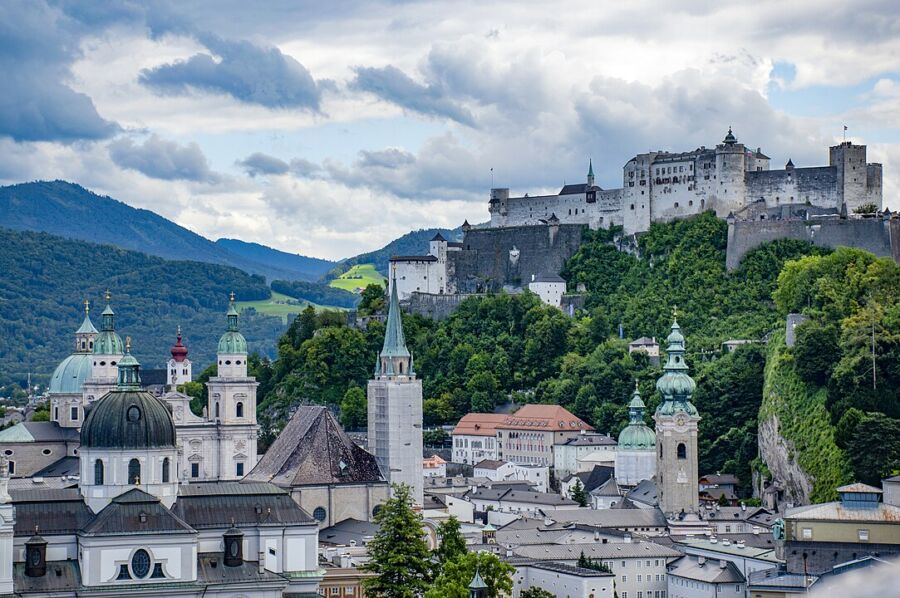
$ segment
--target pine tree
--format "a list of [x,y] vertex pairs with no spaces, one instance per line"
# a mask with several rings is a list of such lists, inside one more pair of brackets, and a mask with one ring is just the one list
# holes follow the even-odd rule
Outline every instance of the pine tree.
[[583,485],[580,480],[576,478],[575,484],[570,493],[571,499],[578,503],[580,507],[586,507],[588,503],[588,498]]
[[424,538],[422,516],[413,510],[409,486],[404,484],[392,485],[392,496],[374,518],[379,528],[367,546],[370,559],[361,569],[375,573],[374,577],[367,579],[364,583],[368,595],[374,598],[414,598],[423,594],[430,583],[431,555]]
[[522,591],[519,598],[555,598],[554,594],[551,593],[539,587],[535,586]]
[[460,524],[456,516],[452,516],[440,524],[437,531],[440,542],[439,546],[435,551],[435,555],[441,565],[456,558],[456,557],[467,552],[466,543],[460,531]]

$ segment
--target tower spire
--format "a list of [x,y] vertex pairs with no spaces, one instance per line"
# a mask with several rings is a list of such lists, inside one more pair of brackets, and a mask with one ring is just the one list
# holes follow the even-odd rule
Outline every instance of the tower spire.
[[391,289],[383,348],[379,355],[379,360],[376,366],[376,375],[412,374],[412,364],[411,355],[406,345],[399,302],[395,269],[391,271]]
[[589,170],[587,176],[587,183],[588,187],[593,187],[595,179],[592,164],[592,160],[593,159],[589,158]]

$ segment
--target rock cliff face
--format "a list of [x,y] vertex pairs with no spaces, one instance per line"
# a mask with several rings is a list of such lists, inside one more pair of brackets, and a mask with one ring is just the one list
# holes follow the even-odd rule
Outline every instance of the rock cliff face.
[[771,474],[773,480],[777,481],[783,489],[783,500],[787,503],[792,503],[796,505],[808,504],[813,490],[813,483],[810,477],[799,464],[796,459],[797,452],[793,442],[785,439],[779,432],[779,420],[777,415],[773,415],[765,419],[761,419],[758,428],[758,441],[760,457],[766,464]]

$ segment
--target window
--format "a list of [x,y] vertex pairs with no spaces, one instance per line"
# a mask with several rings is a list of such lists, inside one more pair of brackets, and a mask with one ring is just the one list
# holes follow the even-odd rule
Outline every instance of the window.
[[313,516],[316,520],[321,522],[325,520],[327,515],[325,508],[320,506],[315,508],[313,512]]
[[104,465],[101,459],[96,459],[94,465],[94,485],[104,485]]
[[238,402],[236,405],[236,417],[239,418],[243,418],[244,416],[244,407],[242,402]]
[[53,416],[54,421],[58,421],[59,419],[59,409],[58,407],[54,407],[54,418]]
[[163,459],[162,466],[162,483],[170,483],[170,459],[167,457]]
[[131,579],[131,576],[128,571],[127,565],[123,564],[119,566],[119,572],[115,580],[124,580]]
[[134,577],[141,579],[146,578],[150,571],[151,560],[149,553],[143,549],[138,549],[131,558],[131,572]]
[[195,478],[199,477],[199,464],[197,463],[191,463],[191,478]]
[[236,465],[236,474],[239,478],[244,476],[244,463],[242,462],[237,462]]
[[869,530],[867,529],[859,529],[858,532],[858,537],[859,541],[868,541],[869,539]]
[[802,528],[802,538],[805,539],[812,539],[812,529],[810,528]]
[[136,459],[130,459],[128,467],[128,483],[134,485],[140,484],[141,468],[140,462]]
[[216,418],[220,417],[219,416],[219,404],[220,403],[216,402],[214,408],[214,413]]
[[15,473],[15,462],[10,460],[9,462],[8,460],[8,466],[9,474],[11,475]]
[[687,459],[686,458],[686,445],[683,443],[679,443],[677,447],[677,458],[681,460]]

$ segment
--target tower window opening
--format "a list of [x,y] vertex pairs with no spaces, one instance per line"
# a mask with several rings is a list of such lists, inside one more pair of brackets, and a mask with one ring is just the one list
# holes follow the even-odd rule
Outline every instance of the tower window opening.
[[686,445],[683,443],[679,443],[677,447],[677,457],[679,460],[683,460],[687,458],[686,455]]
[[96,458],[94,465],[94,485],[104,485],[104,465],[102,460]]
[[236,405],[236,417],[241,418],[245,417],[244,416],[244,407],[243,402],[238,402]]
[[140,484],[141,468],[140,463],[138,459],[130,459],[128,466],[128,483],[131,485],[136,485]]
[[162,466],[162,483],[170,483],[170,459],[167,457],[163,459]]

